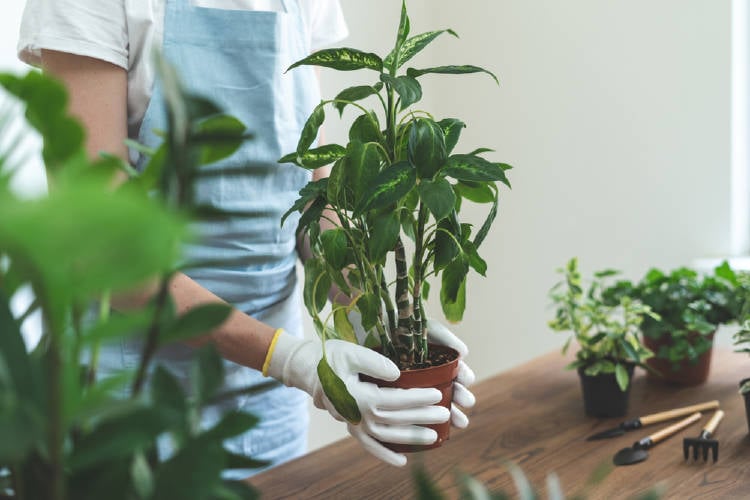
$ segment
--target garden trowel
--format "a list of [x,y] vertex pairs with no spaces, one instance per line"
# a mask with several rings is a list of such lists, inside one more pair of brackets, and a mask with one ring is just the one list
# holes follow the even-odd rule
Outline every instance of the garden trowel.
[[674,409],[629,420],[620,423],[617,427],[589,436],[587,441],[605,439],[621,436],[628,431],[635,430],[647,425],[667,421],[697,412],[718,409],[719,405],[719,401],[715,400],[686,407]]
[[701,412],[697,412],[682,420],[656,432],[636,442],[630,448],[624,448],[617,452],[613,458],[613,463],[618,466],[629,465],[641,462],[647,459],[649,455],[647,450],[695,422],[701,419]]

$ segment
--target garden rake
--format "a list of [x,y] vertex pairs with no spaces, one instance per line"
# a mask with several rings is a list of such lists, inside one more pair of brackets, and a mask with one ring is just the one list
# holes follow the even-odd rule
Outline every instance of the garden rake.
[[684,438],[683,445],[684,458],[688,461],[690,453],[691,446],[693,450],[693,460],[698,460],[700,453],[705,463],[708,459],[709,452],[710,450],[715,463],[718,459],[718,441],[711,438],[719,423],[724,416],[724,411],[717,410],[697,438]]

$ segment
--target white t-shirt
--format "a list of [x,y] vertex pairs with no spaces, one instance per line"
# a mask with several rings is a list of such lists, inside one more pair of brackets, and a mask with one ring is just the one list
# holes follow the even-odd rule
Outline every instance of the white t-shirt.
[[[151,53],[162,46],[165,0],[27,0],[22,20],[18,49],[19,57],[27,63],[39,66],[42,48],[91,57],[112,63],[128,71],[128,128],[131,139],[136,136],[150,99],[155,77]],[[348,32],[338,0],[299,0],[311,47],[315,50],[345,38]],[[203,7],[234,10],[284,10],[281,0],[190,0],[193,4]]]

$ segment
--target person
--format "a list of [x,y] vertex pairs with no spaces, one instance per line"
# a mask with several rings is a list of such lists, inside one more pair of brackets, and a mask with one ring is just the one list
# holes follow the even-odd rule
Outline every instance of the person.
[[[307,441],[307,399],[299,389],[312,396],[315,404],[341,419],[324,394],[315,368],[323,353],[320,341],[303,339],[300,302],[295,271],[296,259],[310,252],[295,237],[297,217],[280,227],[279,221],[310,177],[308,172],[289,164],[278,164],[277,159],[295,148],[302,126],[320,98],[317,76],[310,66],[283,73],[289,65],[321,47],[341,40],[348,33],[339,3],[334,0],[27,0],[19,39],[19,58],[60,78],[70,91],[70,108],[88,130],[87,149],[92,156],[103,150],[129,159],[140,168],[145,159],[124,145],[127,137],[153,147],[161,141],[154,131],[165,127],[164,104],[151,55],[156,48],[172,63],[189,91],[204,95],[240,119],[255,136],[221,165],[250,167],[246,176],[219,175],[202,179],[195,190],[198,203],[245,213],[223,221],[195,222],[199,241],[185,246],[187,261],[232,261],[232,266],[205,266],[175,275],[168,287],[179,314],[210,301],[225,301],[234,306],[231,316],[207,337],[193,343],[168,346],[159,351],[157,361],[183,380],[187,378],[194,345],[211,340],[225,360],[225,389],[253,386],[272,376],[285,384],[259,395],[240,397],[208,410],[204,417],[207,426],[228,409],[241,409],[260,417],[258,426],[226,445],[233,451],[277,464],[305,453]],[[453,424],[464,426],[469,422],[457,407],[449,411],[434,404],[441,398],[438,389],[381,389],[357,379],[360,371],[389,381],[399,376],[395,364],[375,352],[344,341],[330,340],[326,343],[327,358],[364,411],[360,425],[349,425],[349,432],[377,457],[395,465],[404,465],[406,458],[385,448],[378,441],[424,444],[435,442],[435,432],[418,424],[441,423],[452,417]],[[138,344],[125,342],[107,349],[100,357],[101,371],[133,367],[141,355]],[[143,306],[156,290],[146,288],[117,298],[116,309]],[[434,340],[454,346],[466,355],[466,346],[441,324],[434,325]],[[456,400],[471,407],[474,397],[463,385],[456,385]],[[466,383],[474,379],[470,369],[462,361],[460,381]],[[317,178],[328,175],[325,167],[311,174]],[[237,477],[245,477],[256,471],[239,471]]]

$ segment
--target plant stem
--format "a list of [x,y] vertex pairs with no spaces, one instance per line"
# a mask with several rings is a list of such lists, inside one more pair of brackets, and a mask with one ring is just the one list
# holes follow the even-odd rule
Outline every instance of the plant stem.
[[394,307],[392,302],[388,293],[388,286],[385,279],[385,276],[382,269],[380,269],[380,273],[381,283],[380,287],[381,293],[381,297],[385,305],[386,312],[388,319],[388,323],[389,331],[395,332],[397,328],[396,319],[396,315]]
[[63,442],[63,373],[61,337],[64,335],[65,321],[69,307],[55,300],[50,300],[46,316],[50,331],[48,349],[47,378],[48,394],[49,427],[48,442],[49,464],[49,500],[65,500],[65,488]]
[[134,398],[138,396],[145,382],[147,369],[151,359],[155,353],[158,346],[158,337],[161,326],[162,313],[167,302],[168,294],[168,277],[165,277],[161,282],[159,291],[156,298],[156,306],[153,320],[148,330],[146,341],[143,347],[141,358],[136,377],[131,389],[131,397]]
[[396,332],[396,337],[399,345],[407,351],[409,356],[409,360],[413,359],[415,345],[414,344],[413,327],[411,319],[412,310],[409,298],[408,279],[407,263],[405,250],[402,239],[399,236],[394,251],[395,264],[397,273],[396,282],[396,304],[398,311],[398,320]]
[[20,476],[22,467],[19,465],[15,465],[10,467],[10,471],[11,485],[13,489],[14,497],[17,500],[25,500],[26,496],[24,486],[24,478]]
[[429,212],[423,202],[420,201],[418,216],[418,223],[417,232],[415,236],[415,249],[413,265],[414,273],[414,287],[412,291],[413,313],[413,326],[415,334],[420,337],[420,348],[417,353],[421,363],[427,358],[427,333],[422,320],[422,310],[421,291],[423,279],[424,269],[422,261],[424,249],[424,240],[425,226],[429,216]]

